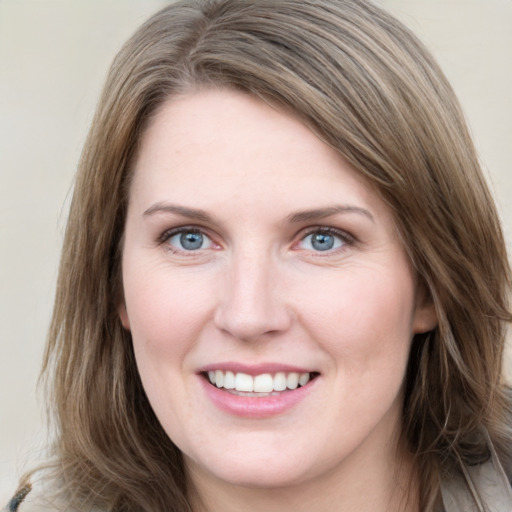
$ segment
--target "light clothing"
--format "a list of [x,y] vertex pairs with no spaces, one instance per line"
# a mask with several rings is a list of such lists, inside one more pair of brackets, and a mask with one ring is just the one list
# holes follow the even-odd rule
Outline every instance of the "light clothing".
[[491,444],[491,460],[483,464],[466,468],[465,474],[457,474],[442,484],[441,490],[444,512],[477,512],[484,511],[495,512],[512,512],[512,487]]

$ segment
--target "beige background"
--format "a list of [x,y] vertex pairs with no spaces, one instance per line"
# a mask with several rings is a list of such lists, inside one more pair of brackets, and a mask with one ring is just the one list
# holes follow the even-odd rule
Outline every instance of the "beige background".
[[[109,63],[124,40],[148,15],[167,2],[161,0],[0,0],[0,436],[0,507],[14,488],[18,475],[35,461],[44,443],[41,398],[36,395],[36,382],[52,304],[58,259],[73,176],[83,140]],[[465,110],[485,167],[493,184],[509,242],[512,236],[512,177],[510,170],[512,134],[512,0],[379,0],[380,4],[390,9],[418,34],[437,57],[455,87]],[[512,374],[512,361],[508,361],[508,372]]]

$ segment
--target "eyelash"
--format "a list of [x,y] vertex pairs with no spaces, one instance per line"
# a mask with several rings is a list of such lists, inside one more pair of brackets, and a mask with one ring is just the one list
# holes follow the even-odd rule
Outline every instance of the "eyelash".
[[[309,236],[316,234],[329,235],[341,240],[343,246],[333,249],[327,249],[324,253],[331,254],[334,252],[342,251],[346,246],[352,246],[358,241],[354,236],[345,231],[325,226],[314,226],[304,229],[299,240],[293,244],[295,246],[301,243]],[[195,226],[182,226],[164,231],[158,239],[159,246],[167,243],[167,248],[174,253],[180,254],[185,253],[191,256],[198,253],[202,249],[194,250],[179,249],[168,243],[171,238],[175,236],[187,233],[200,234],[206,237],[214,244],[212,237],[202,228]],[[321,257],[323,251],[313,251],[312,252]]]
[[[353,246],[357,241],[355,237],[347,232],[342,230],[336,229],[331,227],[321,226],[314,226],[306,229],[306,230],[298,242],[299,243],[303,242],[307,237],[315,234],[328,235],[338,238],[342,242],[342,246],[338,248],[325,250],[325,253],[330,254],[344,250],[345,246]],[[318,256],[322,256],[322,251],[312,251]]]
[[194,226],[183,226],[171,229],[164,231],[158,239],[159,246],[167,243],[167,248],[172,252],[181,254],[182,253],[187,253],[188,255],[192,255],[199,252],[199,250],[193,250],[179,249],[175,247],[168,243],[171,238],[175,236],[188,233],[193,234],[199,234],[205,237],[214,243],[211,236],[206,233],[204,229]]

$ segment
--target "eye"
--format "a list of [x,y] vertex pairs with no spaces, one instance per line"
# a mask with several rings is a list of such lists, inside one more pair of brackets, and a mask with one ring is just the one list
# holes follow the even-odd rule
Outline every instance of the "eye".
[[198,230],[189,228],[187,229],[183,229],[169,233],[164,236],[164,241],[173,249],[179,251],[197,251],[211,248],[213,244],[212,240],[204,233]]
[[300,240],[299,247],[302,249],[318,252],[323,252],[335,250],[340,248],[350,242],[348,235],[342,234],[330,229],[325,228],[323,229],[317,229],[308,234]]

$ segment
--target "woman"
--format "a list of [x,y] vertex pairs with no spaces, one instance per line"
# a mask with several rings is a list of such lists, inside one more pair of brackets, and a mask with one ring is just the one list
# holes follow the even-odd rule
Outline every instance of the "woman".
[[450,86],[427,52],[401,24],[367,1],[220,1],[174,3],[150,19],[127,43],[114,62],[83,153],[67,229],[45,368],[50,378],[57,433],[53,460],[19,509],[28,486],[11,505],[11,510],[192,510],[394,510],[414,511],[511,510],[511,398],[500,378],[511,274],[498,219],[461,113]]

